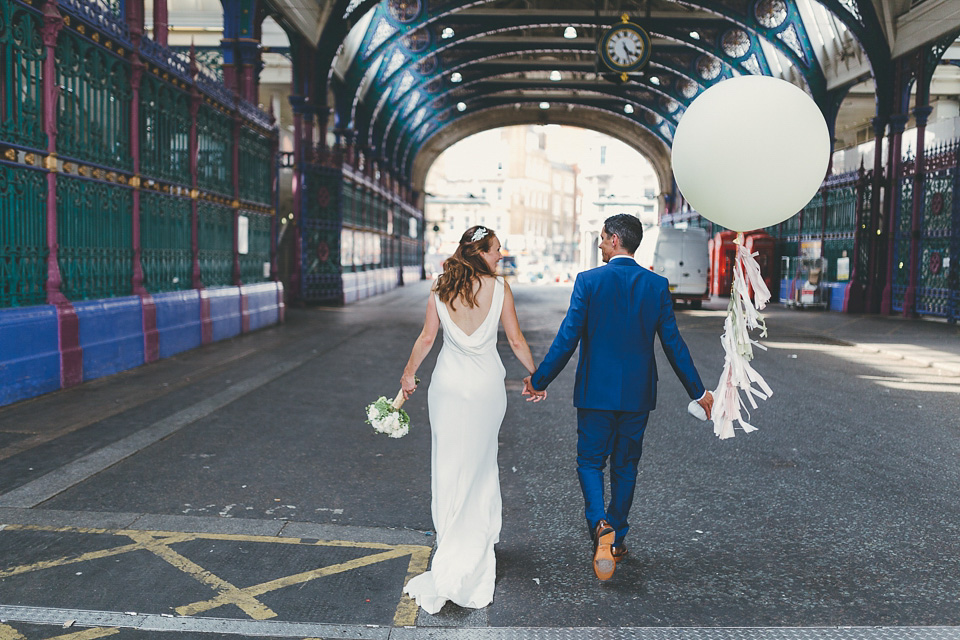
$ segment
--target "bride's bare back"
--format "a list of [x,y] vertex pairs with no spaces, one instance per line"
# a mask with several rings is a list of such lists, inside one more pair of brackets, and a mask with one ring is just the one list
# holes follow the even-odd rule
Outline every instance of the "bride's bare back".
[[473,283],[473,291],[477,305],[471,308],[463,298],[459,296],[454,302],[455,310],[449,303],[445,303],[449,314],[454,323],[468,336],[473,334],[483,323],[489,313],[493,301],[495,277],[483,276]]

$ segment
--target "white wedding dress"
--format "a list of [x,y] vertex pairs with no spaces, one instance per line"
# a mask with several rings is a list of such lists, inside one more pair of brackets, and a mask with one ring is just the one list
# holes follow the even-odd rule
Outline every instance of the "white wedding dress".
[[429,415],[432,433],[432,516],[437,535],[437,548],[429,571],[411,579],[404,589],[427,613],[436,614],[448,600],[463,607],[480,608],[489,605],[493,599],[496,570],[494,544],[498,542],[501,528],[501,498],[497,459],[499,430],[506,408],[505,371],[497,350],[498,327],[504,296],[504,283],[497,277],[490,309],[481,326],[469,336],[453,322],[446,306],[437,298],[437,307],[444,338],[428,391]]

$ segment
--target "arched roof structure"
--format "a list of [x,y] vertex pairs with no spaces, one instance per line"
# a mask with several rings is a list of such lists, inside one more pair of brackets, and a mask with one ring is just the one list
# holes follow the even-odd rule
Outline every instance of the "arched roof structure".
[[[419,189],[432,157],[451,143],[483,129],[527,122],[572,124],[604,131],[633,145],[654,163],[662,184],[670,184],[668,159],[674,131],[687,106],[710,85],[740,74],[779,75],[803,88],[818,103],[832,129],[841,104],[851,87],[873,79],[877,117],[892,103],[893,56],[956,33],[960,19],[947,0],[926,0],[918,5],[905,0],[571,0],[327,0],[271,0],[292,28],[303,22],[304,6],[314,12],[318,26],[299,30],[309,40],[319,32],[311,62],[314,105],[333,109],[335,129]],[[601,34],[623,14],[650,33],[652,54],[647,65],[624,81],[603,68],[595,51]]]

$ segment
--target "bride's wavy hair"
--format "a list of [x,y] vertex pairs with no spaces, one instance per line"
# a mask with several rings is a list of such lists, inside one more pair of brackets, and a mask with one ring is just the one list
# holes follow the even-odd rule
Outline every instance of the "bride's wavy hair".
[[[474,281],[483,276],[496,276],[479,253],[489,251],[493,240],[496,236],[494,231],[488,227],[476,225],[466,230],[460,240],[458,248],[443,264],[444,269],[437,279],[435,290],[441,301],[448,304],[455,309],[454,301],[462,298],[471,309],[477,305],[473,285]],[[486,232],[483,236],[474,240],[482,228]]]

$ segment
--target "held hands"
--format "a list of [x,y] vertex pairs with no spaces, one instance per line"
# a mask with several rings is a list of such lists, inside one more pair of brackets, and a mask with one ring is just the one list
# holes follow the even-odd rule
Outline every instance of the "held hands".
[[547,397],[547,390],[537,391],[532,385],[531,376],[528,376],[523,379],[524,388],[521,392],[521,395],[526,396],[531,396],[527,398],[527,402],[539,402]]
[[697,402],[704,410],[706,414],[706,419],[709,420],[711,419],[712,407],[714,403],[714,399],[712,394],[708,389],[700,400],[697,400]]

